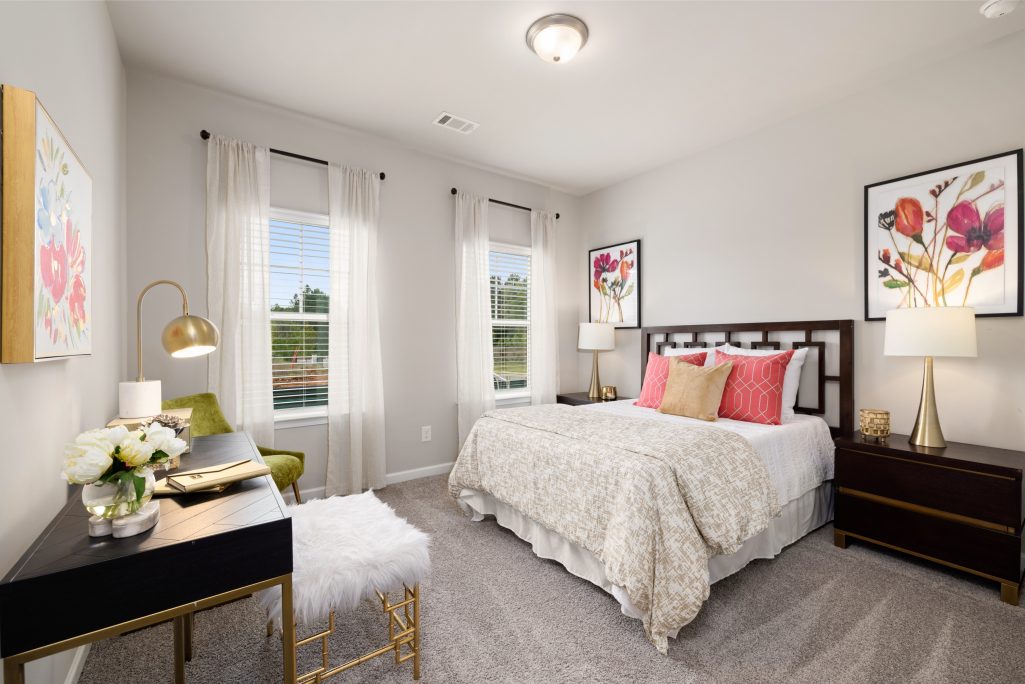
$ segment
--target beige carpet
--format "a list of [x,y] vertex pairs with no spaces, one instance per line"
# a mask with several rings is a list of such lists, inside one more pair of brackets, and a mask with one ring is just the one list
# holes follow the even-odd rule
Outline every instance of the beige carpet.
[[[529,546],[491,521],[470,523],[447,496],[443,476],[390,486],[379,495],[405,517],[433,535],[433,574],[424,586],[423,682],[1025,682],[1025,610],[1000,603],[996,586],[855,543],[846,551],[833,547],[831,525],[813,533],[771,561],[759,561],[717,584],[699,617],[670,642],[669,657],[660,656],[644,638],[640,623],[622,615],[613,597],[531,553]],[[197,615],[194,658],[186,670],[189,682],[271,682],[280,681],[280,640],[264,638],[263,618],[251,598]],[[171,681],[171,630],[167,624],[93,645],[81,684]],[[356,614],[343,617],[332,646],[342,657],[368,646],[386,625],[378,609],[369,604]],[[340,676],[340,682],[409,682],[409,669],[382,658]],[[309,668],[319,655],[315,645],[299,661]]]

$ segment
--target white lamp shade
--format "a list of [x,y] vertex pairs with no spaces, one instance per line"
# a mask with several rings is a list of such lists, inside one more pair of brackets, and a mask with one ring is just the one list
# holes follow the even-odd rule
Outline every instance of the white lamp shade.
[[895,309],[887,312],[885,333],[884,354],[890,356],[977,357],[976,321],[974,309],[967,307],[916,307]]
[[592,350],[605,351],[614,350],[615,346],[615,329],[612,324],[604,323],[581,323],[579,327],[578,348],[582,350]]

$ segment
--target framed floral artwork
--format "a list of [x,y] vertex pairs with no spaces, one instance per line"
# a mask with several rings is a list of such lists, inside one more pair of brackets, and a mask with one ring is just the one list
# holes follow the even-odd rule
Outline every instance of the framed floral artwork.
[[589,291],[589,321],[611,323],[617,328],[637,328],[641,327],[640,239],[590,250],[588,254]]
[[1023,316],[1023,149],[1008,152],[865,186],[865,321],[884,320],[888,309],[927,306],[971,306],[978,316]]
[[92,331],[91,296],[92,181],[90,175],[33,92],[3,84],[0,94],[2,98],[2,274],[0,320],[0,362],[21,363],[91,354]]

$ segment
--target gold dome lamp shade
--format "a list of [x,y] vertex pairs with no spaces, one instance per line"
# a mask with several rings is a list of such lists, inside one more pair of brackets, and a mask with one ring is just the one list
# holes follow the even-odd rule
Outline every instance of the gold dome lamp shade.
[[169,280],[157,280],[144,287],[137,298],[137,363],[138,373],[135,381],[121,382],[119,386],[119,414],[121,418],[143,418],[158,414],[161,409],[161,384],[159,380],[146,381],[143,370],[142,345],[142,302],[147,292],[157,285],[166,284],[177,288],[182,298],[182,315],[171,320],[164,328],[161,338],[164,349],[172,358],[188,358],[201,356],[213,352],[219,344],[219,330],[210,320],[189,313],[188,297],[184,289],[179,283]]

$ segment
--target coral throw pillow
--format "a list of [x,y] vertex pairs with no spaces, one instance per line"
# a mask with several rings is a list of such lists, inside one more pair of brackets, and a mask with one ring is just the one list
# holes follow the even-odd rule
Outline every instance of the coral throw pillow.
[[783,406],[783,383],[788,364],[794,354],[793,350],[769,356],[748,356],[732,355],[716,350],[716,365],[732,361],[733,369],[726,383],[719,409],[719,417],[742,421],[772,425],[780,425]]
[[645,374],[639,398],[633,404],[637,406],[656,409],[661,405],[664,394],[669,373],[669,364],[673,358],[697,366],[704,366],[707,352],[668,357],[649,352]]

